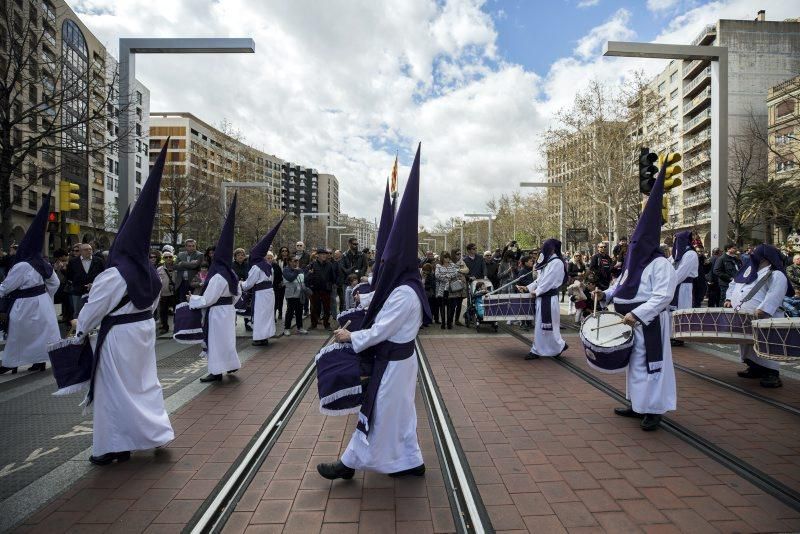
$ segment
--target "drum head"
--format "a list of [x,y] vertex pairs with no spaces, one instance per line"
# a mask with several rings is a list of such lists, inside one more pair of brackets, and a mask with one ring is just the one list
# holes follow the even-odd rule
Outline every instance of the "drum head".
[[622,323],[623,317],[621,314],[605,311],[607,312],[598,312],[586,318],[581,327],[581,335],[595,346],[602,347],[614,347],[622,345],[632,338],[633,331],[631,327]]

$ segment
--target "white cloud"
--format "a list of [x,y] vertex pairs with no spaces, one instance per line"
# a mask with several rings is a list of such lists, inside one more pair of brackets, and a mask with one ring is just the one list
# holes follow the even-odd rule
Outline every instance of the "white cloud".
[[629,40],[636,36],[635,32],[626,25],[630,22],[631,13],[625,9],[619,9],[604,23],[591,29],[589,33],[580,39],[574,51],[576,55],[581,58],[586,59],[597,56],[602,45],[609,40]]
[[658,13],[668,11],[673,9],[677,7],[681,2],[681,0],[647,0],[646,4],[648,10]]
[[577,5],[578,8],[584,8],[596,6],[600,3],[600,0],[580,0]]

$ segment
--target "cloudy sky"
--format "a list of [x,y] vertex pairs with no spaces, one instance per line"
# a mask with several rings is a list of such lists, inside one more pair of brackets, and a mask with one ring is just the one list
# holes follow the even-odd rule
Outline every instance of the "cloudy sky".
[[689,43],[705,25],[722,18],[753,19],[759,9],[766,9],[768,21],[800,16],[794,0],[387,0],[67,0],[92,31],[117,56],[118,37],[252,37],[257,45],[255,55],[187,56],[139,56],[136,75],[151,89],[151,111],[187,111],[216,126],[226,118],[241,130],[249,144],[280,157],[335,174],[339,178],[342,210],[351,215],[375,218],[395,152],[399,151],[402,177],[406,176],[417,141],[422,141],[422,181],[421,224],[427,225],[469,212],[484,211],[486,200],[514,190],[520,180],[541,179],[537,171],[542,163],[539,140],[554,112],[570,103],[575,92],[593,78],[615,82],[637,68],[656,74],[666,63],[656,60],[602,59],[602,46],[607,39]]

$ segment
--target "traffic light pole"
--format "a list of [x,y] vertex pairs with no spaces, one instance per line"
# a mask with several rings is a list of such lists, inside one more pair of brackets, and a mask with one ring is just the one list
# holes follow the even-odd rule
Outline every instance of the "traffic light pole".
[[678,59],[691,61],[700,59],[711,60],[711,145],[710,149],[711,167],[711,188],[710,239],[712,248],[721,248],[726,243],[729,218],[728,212],[728,47],[677,45],[610,41],[605,44],[604,56],[668,59]]

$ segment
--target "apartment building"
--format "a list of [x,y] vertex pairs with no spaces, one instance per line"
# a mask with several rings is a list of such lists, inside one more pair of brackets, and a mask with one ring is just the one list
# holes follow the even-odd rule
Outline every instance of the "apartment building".
[[282,165],[282,204],[285,211],[298,217],[303,213],[318,213],[323,211],[319,209],[319,174],[316,169],[308,168],[296,163],[286,161]]
[[[800,189],[800,75],[773,86],[769,91],[767,99],[768,121],[768,137],[770,148],[768,155],[768,179],[780,185],[791,183]],[[773,233],[773,243],[786,243],[788,235],[791,231],[791,220],[777,221],[772,229]]]
[[318,203],[319,212],[324,213],[329,213],[330,215],[322,218],[326,225],[337,225],[340,213],[339,194],[339,185],[338,180],[334,174],[319,174],[318,193],[319,205]]
[[[171,137],[164,172],[166,186],[162,184],[160,228],[168,228],[173,226],[172,218],[188,218],[184,230],[207,243],[217,239],[220,212],[221,184],[225,182],[256,182],[264,186],[239,189],[240,206],[250,203],[265,211],[281,209],[281,173],[284,163],[281,159],[245,144],[189,113],[183,112],[151,112],[149,124],[149,164],[153,164],[167,138]],[[163,241],[170,241],[170,235],[161,235]]]
[[[672,193],[670,213],[670,230],[696,229],[708,244],[710,227],[710,195],[711,73],[710,60],[689,61],[671,61],[666,68],[652,80],[649,86],[660,98],[669,119],[666,132],[659,132],[655,149],[681,152],[683,157],[682,187]],[[755,20],[720,20],[704,28],[690,45],[727,47],[729,56],[728,93],[729,147],[742,140],[752,119],[766,130],[768,118],[765,103],[770,88],[800,72],[800,19],[790,19],[783,21],[767,21],[765,12],[760,11]]]
[[[339,233],[343,234],[354,233],[356,236],[346,236],[346,238],[355,237],[359,240],[359,244],[362,249],[367,248],[374,249],[376,241],[377,229],[376,222],[368,220],[364,218],[352,217],[340,212],[339,217],[338,224],[347,228]],[[346,248],[346,244],[342,245]]]

